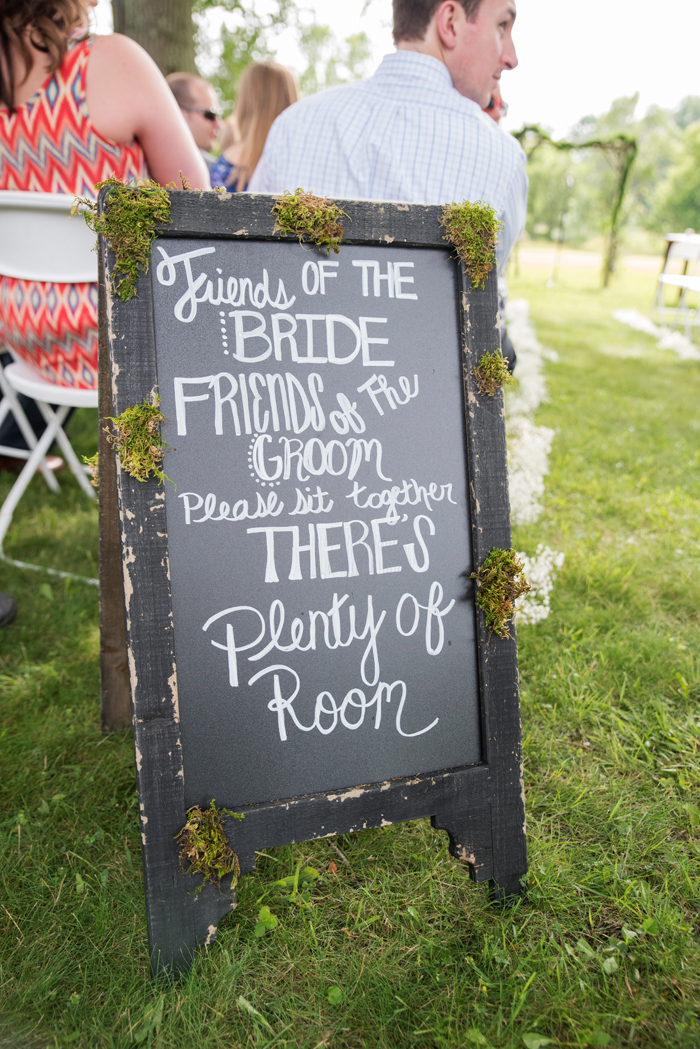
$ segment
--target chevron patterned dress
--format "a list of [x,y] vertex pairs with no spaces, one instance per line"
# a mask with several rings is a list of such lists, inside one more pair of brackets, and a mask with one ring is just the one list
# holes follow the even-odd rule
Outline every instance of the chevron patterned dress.
[[[120,145],[100,136],[91,122],[86,101],[86,71],[93,38],[72,40],[60,69],[50,76],[39,91],[11,115],[7,109],[0,109],[0,190],[18,190],[95,196],[95,184],[113,174],[127,182],[146,176],[145,157],[139,144]],[[72,284],[31,281],[0,276],[0,342],[21,358],[44,373],[51,382],[86,389],[97,389],[97,285],[89,282]]]

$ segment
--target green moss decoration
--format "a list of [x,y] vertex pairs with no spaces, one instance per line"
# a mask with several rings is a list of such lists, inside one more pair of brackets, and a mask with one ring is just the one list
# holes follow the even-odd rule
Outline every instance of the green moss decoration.
[[136,284],[140,274],[148,271],[152,242],[157,234],[157,228],[169,222],[171,205],[168,191],[154,181],[143,179],[130,186],[112,176],[94,186],[97,191],[106,186],[111,188],[101,216],[97,212],[97,203],[89,198],[76,198],[71,213],[76,214],[82,205],[85,220],[90,229],[105,237],[115,257],[115,267],[111,279],[112,290],[124,302],[136,296]]
[[344,231],[340,219],[347,216],[334,202],[298,188],[294,193],[285,193],[275,201],[272,212],[276,219],[273,231],[298,237],[300,244],[305,237],[310,241],[321,247],[325,246],[329,256],[331,248],[337,255]]
[[463,263],[474,288],[484,288],[488,275],[496,264],[496,254],[495,249],[499,231],[504,224],[496,218],[494,208],[479,201],[473,203],[466,201],[460,204],[454,203],[443,206],[440,224],[445,232],[443,237],[454,246],[459,257]]
[[515,602],[531,590],[531,586],[523,575],[524,566],[514,550],[504,550],[496,548],[491,551],[477,572],[470,577],[477,580],[477,604],[484,611],[490,634],[496,633],[501,638],[512,638],[507,624],[515,615]]
[[236,813],[226,809],[217,809],[213,798],[210,807],[204,810],[197,805],[187,810],[187,823],[175,837],[180,849],[180,857],[181,869],[186,873],[203,875],[203,882],[194,892],[200,892],[208,882],[214,882],[220,890],[221,879],[228,874],[233,873],[232,888],[236,885],[240,872],[239,860],[229,844],[222,825],[222,816],[231,816],[239,820],[244,818],[243,814]]
[[99,453],[96,453],[90,457],[83,456],[83,461],[91,470],[90,483],[94,488],[99,489]]
[[147,401],[126,410],[116,417],[107,417],[114,427],[114,434],[105,429],[110,443],[116,447],[123,469],[139,481],[145,481],[152,475],[156,476],[161,483],[167,478],[160,467],[167,445],[160,433],[159,424],[166,420],[159,408],[161,398],[155,394],[153,404]]
[[473,371],[474,376],[480,393],[489,397],[494,396],[499,389],[514,382],[513,377],[510,373],[507,362],[500,350],[492,352],[488,352],[482,355]]

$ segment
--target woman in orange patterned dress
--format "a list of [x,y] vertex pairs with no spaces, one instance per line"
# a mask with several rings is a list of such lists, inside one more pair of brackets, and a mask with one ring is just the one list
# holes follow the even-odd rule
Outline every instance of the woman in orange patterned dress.
[[[94,185],[112,174],[129,181],[148,175],[162,184],[178,180],[180,170],[194,187],[209,188],[209,174],[171,92],[152,59],[133,41],[121,35],[89,36],[85,30],[90,9],[98,0],[0,0],[0,190],[19,190],[95,196]],[[59,284],[0,277],[0,342],[58,384],[92,389],[97,387],[97,289],[95,283]]]

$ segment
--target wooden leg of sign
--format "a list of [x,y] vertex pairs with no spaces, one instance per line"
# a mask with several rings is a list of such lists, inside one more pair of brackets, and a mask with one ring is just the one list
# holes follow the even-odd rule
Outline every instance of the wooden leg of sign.
[[439,815],[432,817],[431,822],[435,829],[447,831],[449,839],[449,850],[451,855],[468,863],[470,875],[476,882],[488,881],[492,902],[513,902],[526,893],[521,881],[528,872],[524,854],[524,835],[520,836],[513,849],[513,837],[510,841],[510,846],[505,854],[494,848],[492,825],[492,804],[486,803],[472,807],[466,812],[451,806]]
[[493,874],[493,858],[490,804],[486,803],[463,810],[453,805],[431,818],[432,825],[435,829],[446,831],[449,839],[449,852],[454,857],[468,863],[470,875],[477,882],[490,880]]
[[[114,458],[104,430],[109,424],[104,417],[112,415],[106,339],[100,338],[98,387],[99,391],[99,555],[101,717],[102,730],[107,732],[122,731],[131,724],[131,704],[126,643],[125,613]],[[100,281],[100,326],[105,323],[102,281]]]
[[491,898],[494,903],[511,904],[526,895],[527,891],[523,884],[523,880],[528,872],[524,871],[520,873],[513,874],[508,877],[502,878],[498,881],[492,878],[489,882],[489,889]]

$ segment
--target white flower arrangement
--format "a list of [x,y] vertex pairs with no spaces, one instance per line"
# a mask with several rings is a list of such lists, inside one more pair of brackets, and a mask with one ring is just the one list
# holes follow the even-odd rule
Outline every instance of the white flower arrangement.
[[[514,524],[530,524],[537,521],[542,511],[541,500],[544,494],[549,455],[555,434],[550,428],[536,425],[533,420],[534,413],[542,402],[548,399],[544,369],[545,352],[537,338],[529,317],[529,305],[526,300],[519,299],[508,303],[507,314],[508,330],[516,350],[517,358],[515,374],[518,384],[515,390],[506,392],[506,422],[508,442],[509,483],[512,520]],[[557,354],[550,350],[546,358],[557,361]]]
[[553,589],[555,572],[564,565],[565,553],[556,551],[539,543],[535,556],[531,558],[519,551],[517,555],[523,563],[525,576],[533,589],[515,606],[519,623],[535,624],[546,619],[550,613],[550,596]]
[[[540,404],[548,399],[544,369],[544,360],[556,362],[559,358],[555,351],[544,349],[538,340],[529,316],[529,305],[525,299],[510,301],[507,310],[508,330],[516,350],[517,358],[515,374],[519,386],[505,394],[511,516],[514,524],[522,525],[536,523],[541,513],[550,453],[555,433],[550,427],[536,425],[533,416]],[[524,573],[533,588],[516,607],[520,623],[535,624],[547,618],[550,612],[550,597],[554,584],[555,572],[563,566],[565,554],[539,544],[534,558],[518,552],[524,566]]]

